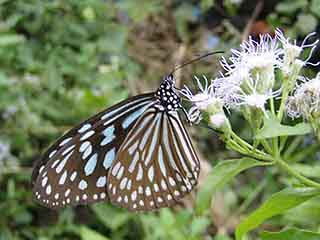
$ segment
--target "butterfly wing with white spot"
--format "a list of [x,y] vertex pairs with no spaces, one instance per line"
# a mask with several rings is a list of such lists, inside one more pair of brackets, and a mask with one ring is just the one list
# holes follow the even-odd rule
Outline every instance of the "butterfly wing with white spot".
[[117,156],[108,174],[108,194],[110,199],[113,204],[126,208],[132,211],[143,211],[152,210],[173,205],[183,198],[187,193],[191,191],[196,184],[200,169],[199,162],[191,143],[190,139],[185,129],[182,124],[177,112],[173,111],[172,112],[160,111],[157,108],[153,107],[146,111],[133,127],[134,130],[130,131],[120,148]]
[[144,94],[124,101],[94,116],[71,130],[63,136],[47,150],[43,157],[37,162],[32,175],[33,192],[36,199],[43,205],[52,208],[59,208],[68,205],[72,205],[85,204],[104,200],[108,198],[106,189],[107,181],[107,173],[113,161],[122,142],[132,126],[146,109],[155,103],[154,94]]

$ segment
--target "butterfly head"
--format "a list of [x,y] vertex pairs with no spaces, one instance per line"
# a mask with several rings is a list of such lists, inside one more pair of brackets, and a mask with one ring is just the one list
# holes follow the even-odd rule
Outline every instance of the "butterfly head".
[[156,92],[156,96],[160,102],[161,107],[163,107],[162,109],[170,111],[172,110],[176,110],[180,105],[180,100],[181,102],[179,95],[176,93],[175,88],[175,82],[172,74],[170,74],[165,77],[164,78],[161,83],[160,86]]

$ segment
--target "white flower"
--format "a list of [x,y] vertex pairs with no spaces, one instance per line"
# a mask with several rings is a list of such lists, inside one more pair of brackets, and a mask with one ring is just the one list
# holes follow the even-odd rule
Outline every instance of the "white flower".
[[237,108],[242,105],[246,105],[250,107],[258,108],[264,111],[264,107],[268,99],[279,94],[279,90],[274,92],[273,90],[275,79],[275,69],[282,67],[282,61],[283,49],[280,48],[276,38],[272,38],[269,34],[260,36],[260,41],[256,41],[249,37],[248,41],[244,41],[240,46],[240,50],[231,49],[232,56],[227,59],[223,58],[220,63],[226,72],[222,77],[215,80],[213,84],[216,92],[219,97],[223,98],[226,105],[232,108]]
[[273,91],[271,87],[266,89],[265,91],[261,91],[262,87],[261,86],[264,82],[260,79],[259,75],[254,78],[250,78],[246,81],[244,81],[239,84],[238,80],[231,76],[227,77],[223,77],[215,80],[213,84],[216,88],[216,94],[220,97],[224,99],[225,105],[230,108],[237,109],[241,106],[247,106],[260,109],[265,112],[265,105],[269,99],[278,96],[281,92],[281,90]]
[[264,107],[269,97],[268,95],[259,94],[257,93],[252,93],[254,94],[244,96],[243,103],[249,106],[257,108],[264,109]]
[[218,129],[222,128],[226,123],[227,121],[228,123],[228,120],[223,112],[219,112],[219,113],[214,114],[209,117],[210,121],[210,124],[213,128]]
[[293,96],[289,98],[286,106],[287,108],[287,113],[290,117],[295,118],[302,116],[305,119],[320,118],[320,74],[318,74],[316,78],[310,80],[308,79],[303,79],[303,83],[296,86]]
[[239,69],[237,68],[246,69],[243,71],[248,72],[255,68],[270,68],[277,67],[281,66],[281,61],[280,57],[284,50],[278,47],[277,40],[276,38],[272,38],[269,34],[259,36],[261,41],[258,42],[249,37],[248,41],[244,41],[240,46],[240,50],[231,49],[232,56],[227,61],[224,57],[221,62],[222,67],[227,71],[227,75],[230,75],[236,72],[239,73]]
[[212,82],[209,86],[208,81],[208,80],[204,75],[203,78],[204,85],[203,85],[198,77],[195,77],[199,90],[199,92],[195,94],[186,86],[183,87],[185,88],[180,91],[180,92],[188,101],[192,103],[192,105],[189,111],[188,112],[188,117],[191,122],[197,123],[201,121],[202,117],[202,112],[217,112],[222,111],[223,105],[223,100],[216,95]]
[[283,53],[284,54],[283,59],[283,71],[287,73],[290,72],[290,67],[305,49],[310,48],[312,48],[311,49],[308,56],[305,60],[299,60],[303,62],[303,65],[311,65],[315,66],[319,65],[320,62],[314,64],[314,63],[309,62],[315,49],[316,48],[319,41],[318,39],[311,43],[307,43],[310,38],[316,34],[317,33],[313,32],[307,35],[302,42],[300,46],[296,44],[296,40],[295,40],[291,42],[290,38],[286,38],[283,33],[280,29],[276,29],[275,34],[276,34],[276,38],[282,43]]

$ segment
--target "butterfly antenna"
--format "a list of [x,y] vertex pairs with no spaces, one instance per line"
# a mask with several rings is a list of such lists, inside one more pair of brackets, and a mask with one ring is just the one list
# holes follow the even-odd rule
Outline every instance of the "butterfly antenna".
[[171,75],[178,70],[188,65],[200,60],[209,56],[217,54],[221,54],[225,52],[223,51],[212,51],[214,52],[210,52],[195,58],[181,64],[175,67],[171,73],[168,75]]

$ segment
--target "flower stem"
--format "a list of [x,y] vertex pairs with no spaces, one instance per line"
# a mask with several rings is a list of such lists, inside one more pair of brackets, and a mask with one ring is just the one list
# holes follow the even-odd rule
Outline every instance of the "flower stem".
[[284,115],[285,107],[286,102],[289,95],[289,91],[285,85],[284,88],[282,92],[281,101],[279,109],[277,115],[277,117],[281,124],[283,116]]
[[269,102],[270,108],[271,113],[274,115],[275,115],[275,109],[274,102],[274,98],[272,98],[274,97],[270,98]]
[[295,170],[291,168],[288,164],[279,157],[274,159],[277,164],[282,168],[288,172],[290,174],[300,181],[300,182],[306,186],[317,188],[320,188],[320,183],[313,181],[305,177]]
[[242,149],[246,151],[246,155],[254,157],[261,160],[268,161],[273,161],[273,157],[268,154],[267,154],[263,151],[257,149],[253,146],[248,143],[241,138],[235,133],[232,131],[230,131],[230,135],[233,139],[234,140],[230,140],[237,143],[237,145],[242,147]]

